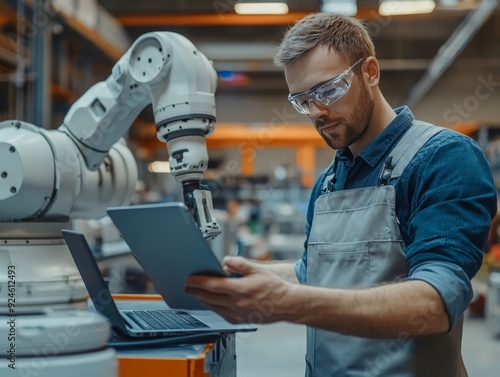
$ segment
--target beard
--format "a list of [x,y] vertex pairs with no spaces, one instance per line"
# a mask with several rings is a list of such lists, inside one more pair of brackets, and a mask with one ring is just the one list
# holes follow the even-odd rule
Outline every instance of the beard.
[[[360,79],[361,89],[352,113],[345,117],[333,119],[329,118],[320,118],[315,123],[316,128],[321,136],[332,149],[341,149],[346,148],[361,138],[367,129],[373,112],[374,102],[370,95],[368,86]],[[336,125],[335,129],[328,131],[323,127],[328,128],[329,125]]]

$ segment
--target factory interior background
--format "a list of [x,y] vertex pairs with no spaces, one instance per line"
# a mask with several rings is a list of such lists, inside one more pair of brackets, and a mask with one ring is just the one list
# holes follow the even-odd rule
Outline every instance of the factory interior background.
[[[154,31],[171,31],[185,36],[213,63],[218,75],[216,98],[217,120],[213,134],[207,137],[209,164],[204,181],[212,191],[215,213],[224,233],[210,243],[218,258],[237,254],[260,260],[295,260],[303,253],[305,214],[312,185],[321,172],[333,159],[334,151],[327,147],[306,116],[298,114],[287,101],[288,90],[283,73],[272,63],[278,44],[287,28],[297,20],[312,12],[333,11],[354,14],[366,21],[367,28],[374,41],[381,68],[381,91],[393,107],[408,105],[417,118],[457,130],[476,140],[489,157],[496,184],[500,187],[500,10],[498,0],[429,0],[433,8],[425,13],[402,12],[397,0],[386,14],[380,11],[382,0],[285,0],[286,11],[281,14],[236,14],[234,7],[237,0],[34,0],[28,1],[0,0],[0,120],[19,119],[51,130],[61,125],[70,106],[92,85],[107,78],[114,64],[140,35]],[[475,297],[466,315],[463,345],[464,360],[471,376],[497,376],[500,365],[500,280],[492,281],[491,274],[500,270],[500,221],[494,219],[482,269],[474,279]],[[305,365],[305,330],[301,326],[281,324],[265,326],[254,334],[237,339],[238,376],[302,376]],[[125,136],[138,164],[139,179],[132,204],[182,201],[182,189],[169,172],[167,146],[157,138],[151,105],[140,113]],[[154,287],[130,254],[110,220],[105,217],[91,220],[75,219],[74,228],[84,232],[114,293],[155,293]]]

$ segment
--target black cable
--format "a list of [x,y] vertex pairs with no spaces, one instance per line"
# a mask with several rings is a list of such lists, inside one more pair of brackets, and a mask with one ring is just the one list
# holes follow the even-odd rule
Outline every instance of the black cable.
[[205,333],[201,334],[193,334],[189,335],[165,337],[145,339],[144,338],[138,339],[133,338],[129,341],[108,342],[107,346],[118,349],[131,348],[139,348],[150,347],[167,346],[178,345],[190,343],[207,343],[214,342],[220,339],[222,333]]

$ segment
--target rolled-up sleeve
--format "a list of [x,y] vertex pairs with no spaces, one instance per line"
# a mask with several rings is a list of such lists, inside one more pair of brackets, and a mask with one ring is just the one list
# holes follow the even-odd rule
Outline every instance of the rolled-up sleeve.
[[452,131],[444,131],[426,145],[414,162],[418,168],[402,175],[401,188],[408,193],[397,201],[400,208],[410,208],[409,214],[400,225],[407,246],[406,253],[409,269],[408,280],[422,280],[432,285],[441,296],[449,317],[451,329],[466,309],[473,296],[471,281],[481,266],[486,242],[491,220],[496,213],[496,192],[490,167],[484,153],[472,140]]
[[446,309],[448,316],[451,330],[457,321],[466,309],[472,298],[473,294],[471,283],[468,277],[465,273],[463,269],[456,265],[440,262],[434,262],[415,267],[410,272],[410,277],[406,280],[419,280],[424,281],[432,286],[440,295]]

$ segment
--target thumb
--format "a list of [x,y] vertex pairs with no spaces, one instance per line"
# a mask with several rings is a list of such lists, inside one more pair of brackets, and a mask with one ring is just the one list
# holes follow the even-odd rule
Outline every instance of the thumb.
[[253,274],[259,271],[259,266],[242,257],[238,256],[236,257],[226,256],[223,260],[223,262],[225,269],[228,269],[233,272],[245,275]]

